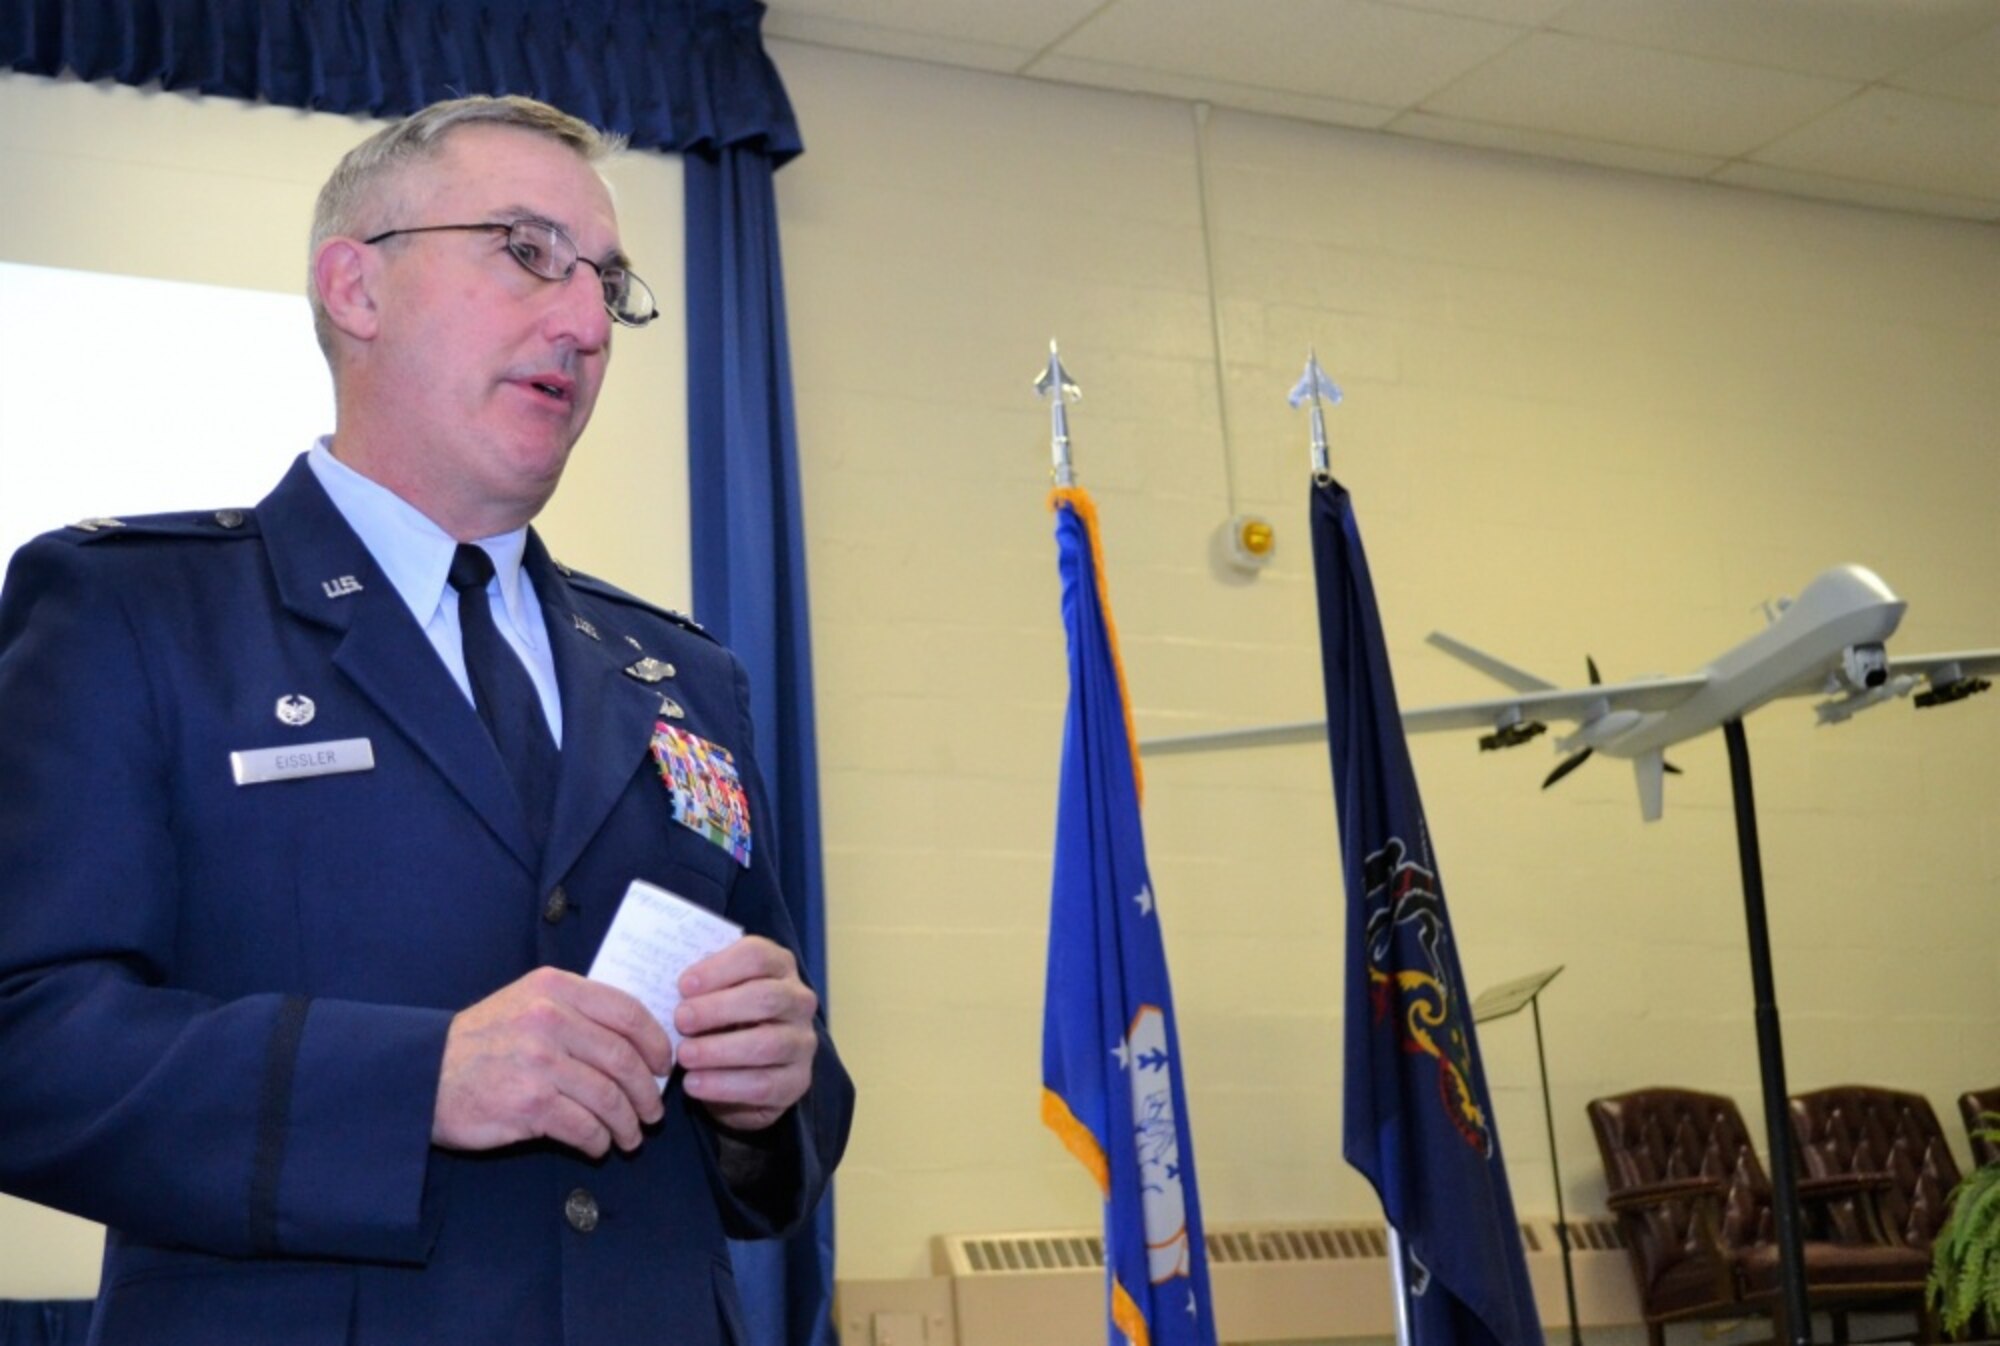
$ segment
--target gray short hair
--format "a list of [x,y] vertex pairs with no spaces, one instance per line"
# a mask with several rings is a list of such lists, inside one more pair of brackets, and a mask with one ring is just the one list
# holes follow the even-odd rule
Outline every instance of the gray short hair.
[[347,152],[323,186],[317,198],[309,241],[307,295],[312,309],[315,334],[324,353],[332,360],[332,329],[312,271],[312,261],[327,238],[374,232],[384,200],[383,187],[406,165],[436,156],[451,133],[469,125],[494,125],[521,129],[548,137],[573,149],[586,163],[597,164],[623,150],[625,138],[602,131],[543,102],[517,95],[496,97],[476,96],[438,102],[386,127]]

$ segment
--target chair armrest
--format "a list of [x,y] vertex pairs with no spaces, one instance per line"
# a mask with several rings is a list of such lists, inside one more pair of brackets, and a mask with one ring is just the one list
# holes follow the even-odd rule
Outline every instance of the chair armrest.
[[1858,1196],[1867,1196],[1875,1192],[1888,1190],[1894,1182],[1889,1175],[1880,1173],[1850,1173],[1815,1177],[1803,1177],[1798,1180],[1797,1189],[1801,1200],[1825,1201]]
[[1725,1186],[1720,1180],[1712,1178],[1686,1178],[1642,1184],[1611,1193],[1607,1200],[1608,1207],[1615,1213],[1634,1212],[1673,1201],[1713,1198],[1719,1200],[1726,1192]]
[[1882,1196],[1894,1189],[1894,1181],[1887,1173],[1849,1173],[1799,1178],[1797,1190],[1802,1206],[1810,1202],[1818,1208],[1827,1227],[1824,1234],[1842,1242],[1830,1208],[1832,1202],[1852,1199],[1863,1243],[1880,1245],[1898,1245],[1902,1240],[1891,1232],[1881,1206]]

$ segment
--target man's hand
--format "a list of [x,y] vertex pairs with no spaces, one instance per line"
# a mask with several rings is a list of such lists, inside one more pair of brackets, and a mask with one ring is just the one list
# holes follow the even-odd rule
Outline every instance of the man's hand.
[[448,1149],[485,1150],[543,1136],[599,1158],[615,1143],[621,1150],[636,1150],[642,1139],[641,1126],[660,1120],[664,1108],[655,1078],[671,1071],[674,1050],[663,1028],[637,1000],[622,991],[555,968],[541,967],[453,1017],[446,1041],[432,1133],[433,1142]]
[[818,1039],[813,1022],[818,997],[800,980],[791,952],[761,936],[748,936],[690,967],[679,982],[683,998],[675,1014],[676,1027],[683,1036],[680,1053],[686,1095],[701,1102],[718,1122],[740,1131],[762,1130],[774,1124],[809,1088]]

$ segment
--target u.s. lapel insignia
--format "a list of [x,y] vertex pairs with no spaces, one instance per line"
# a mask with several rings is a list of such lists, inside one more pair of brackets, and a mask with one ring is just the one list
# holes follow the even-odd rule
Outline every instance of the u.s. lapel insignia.
[[684,708],[672,697],[662,696],[658,713],[662,718],[677,720],[684,719],[686,714]]
[[595,626],[589,621],[579,614],[571,613],[575,629],[595,641],[601,641],[601,637]]
[[329,599],[345,597],[363,591],[363,586],[354,575],[344,575],[322,582],[322,590]]
[[674,820],[727,851],[741,866],[749,867],[752,841],[748,803],[732,754],[722,746],[660,720],[656,724],[649,751],[669,792]]
[[316,715],[316,707],[311,698],[301,694],[289,694],[278,698],[275,708],[276,717],[283,724],[293,727],[301,727],[310,723]]
[[646,656],[623,669],[626,674],[645,683],[654,684],[674,676],[676,670],[672,664],[661,661],[651,656]]

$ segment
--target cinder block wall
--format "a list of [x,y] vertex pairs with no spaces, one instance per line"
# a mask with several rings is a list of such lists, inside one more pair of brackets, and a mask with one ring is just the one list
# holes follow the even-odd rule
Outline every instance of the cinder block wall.
[[[779,178],[813,585],[836,1031],[863,1088],[853,1146],[838,1185],[842,1277],[920,1276],[935,1232],[1092,1225],[1094,1188],[1036,1120],[1048,866],[1065,673],[1048,511],[1048,415],[1028,386],[1055,335],[1086,396],[1071,412],[1077,462],[1102,511],[1111,591],[1142,736],[1315,717],[1321,695],[1305,516],[1306,422],[1284,403],[1312,343],[1348,398],[1330,417],[1336,467],[1357,498],[1405,705],[1469,698],[1494,688],[1421,642],[1440,628],[1559,681],[1581,681],[1588,652],[1610,678],[1691,671],[1763,625],[1758,606],[1843,560],[1871,565],[1912,604],[1896,647],[1908,652],[2000,645],[1993,425],[2000,420],[2000,262],[1994,229],[1628,175],[1216,110],[1204,154],[1223,370],[1218,389],[1192,106],[775,43],[809,147]],[[1602,1184],[1582,1105],[1597,1094],[1659,1081],[1727,1091],[1762,1125],[1727,763],[1719,734],[1681,747],[1663,822],[1642,826],[1628,766],[1596,761],[1544,796],[1548,741],[1499,757],[1442,734],[1412,744],[1473,990],[1560,963],[1543,1014],[1569,1210],[1602,1214]],[[1921,1090],[1939,1104],[1993,1078],[2000,995],[1999,698],[1918,714],[1904,702],[1819,730],[1805,701],[1773,706],[1749,720],[1790,1079],[1796,1089],[1854,1080]],[[1176,984],[1204,1209],[1211,1221],[1371,1216],[1373,1195],[1339,1160],[1340,921],[1331,785],[1323,749],[1160,759],[1147,767],[1147,839]],[[1483,1043],[1520,1208],[1554,1210],[1531,1028],[1526,1015],[1488,1027]],[[1208,557],[1232,504],[1277,524],[1277,559],[1253,584],[1221,579]]]

